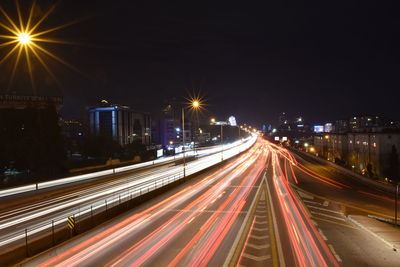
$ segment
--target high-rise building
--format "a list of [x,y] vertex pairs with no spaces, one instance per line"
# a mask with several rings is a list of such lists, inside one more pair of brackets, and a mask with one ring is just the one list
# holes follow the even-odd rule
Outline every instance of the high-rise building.
[[94,107],[89,109],[89,129],[91,134],[99,136],[108,136],[112,138],[122,146],[138,140],[143,144],[147,145],[151,145],[151,116],[147,113],[134,111],[129,106],[115,105],[110,105],[106,102],[103,102],[103,105],[99,107]]

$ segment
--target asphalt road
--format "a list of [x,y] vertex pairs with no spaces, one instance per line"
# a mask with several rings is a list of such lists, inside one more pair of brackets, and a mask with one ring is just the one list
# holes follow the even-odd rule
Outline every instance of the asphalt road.
[[[0,204],[0,249],[3,253],[25,244],[25,229],[28,229],[29,239],[38,238],[44,234],[48,235],[52,228],[58,229],[66,226],[67,216],[90,217],[91,213],[95,213],[117,205],[122,202],[163,186],[183,177],[184,173],[183,165],[177,165],[173,163],[133,172],[128,172],[103,179],[73,186],[48,191],[38,194],[17,198],[10,198]],[[187,176],[220,162],[221,158],[220,148],[214,149],[210,155],[208,151],[199,151],[204,155],[196,160],[186,163],[185,170]],[[228,149],[222,153],[225,158],[232,157],[247,145],[246,143],[240,146],[224,146]]]
[[[267,216],[265,190],[261,190],[260,184],[262,180],[268,154],[264,152],[262,143],[258,142],[251,150],[226,164],[218,170],[214,170],[202,175],[178,188],[160,196],[117,219],[98,227],[92,231],[35,258],[23,265],[30,266],[38,265],[45,266],[92,266],[96,265],[117,266],[136,265],[151,266],[188,266],[221,266],[232,260],[239,261],[243,263],[252,261],[264,263],[272,262],[273,257],[271,249]],[[250,223],[254,226],[244,231]],[[262,251],[257,254],[258,248]]]
[[218,169],[214,168],[181,185],[94,229],[23,263],[24,266],[126,266],[269,266],[397,266],[400,261],[399,253],[394,252],[384,244],[347,220],[347,214],[372,214],[390,217],[393,203],[390,195],[366,186],[347,174],[343,174],[334,168],[307,157],[295,156],[285,149],[259,139],[255,146],[239,157],[229,160]]

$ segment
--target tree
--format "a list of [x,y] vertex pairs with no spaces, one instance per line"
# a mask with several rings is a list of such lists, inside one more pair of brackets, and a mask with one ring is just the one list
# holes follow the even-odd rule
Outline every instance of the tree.
[[89,135],[84,139],[83,148],[83,154],[87,157],[102,158],[106,159],[115,157],[116,155],[121,153],[121,146],[116,141],[112,139],[112,137],[105,136],[101,136]]

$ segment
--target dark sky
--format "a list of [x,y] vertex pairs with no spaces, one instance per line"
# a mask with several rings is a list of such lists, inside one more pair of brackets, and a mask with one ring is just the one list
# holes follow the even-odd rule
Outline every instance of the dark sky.
[[[65,100],[64,115],[79,116],[84,107],[104,98],[116,103],[128,104],[137,109],[151,111],[162,109],[164,100],[172,96],[185,97],[190,92],[200,90],[207,100],[209,113],[220,118],[235,115],[239,122],[262,123],[276,123],[279,112],[284,111],[293,116],[300,115],[313,122],[322,122],[362,113],[386,115],[391,118],[400,119],[398,108],[400,27],[400,16],[394,2],[384,1],[201,1],[69,1],[63,0],[44,24],[42,28],[60,25],[78,18],[87,19],[49,36],[81,43],[80,45],[46,45],[49,49],[82,71],[84,76],[60,65],[52,64],[61,83]],[[14,6],[13,1],[2,1],[2,5],[12,10]],[[38,1],[44,10],[50,6],[50,0]],[[51,83],[43,83],[42,87],[52,87]]]

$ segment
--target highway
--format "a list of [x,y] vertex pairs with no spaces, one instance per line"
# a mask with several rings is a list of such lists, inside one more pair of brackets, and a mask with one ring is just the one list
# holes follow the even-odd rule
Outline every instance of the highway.
[[[95,265],[110,266],[294,266],[398,266],[400,259],[398,253],[392,251],[380,241],[361,230],[346,219],[347,214],[372,214],[391,217],[391,196],[358,182],[356,178],[304,155],[291,152],[282,147],[259,138],[255,145],[246,152],[204,172],[109,221],[60,245],[22,263],[23,266],[91,266]],[[193,162],[192,168],[198,168],[200,164],[210,164],[208,160]]]
[[[278,156],[266,141],[260,140],[249,151],[239,157],[228,162],[221,168],[212,170],[168,193],[164,194],[118,218],[23,264],[29,266],[79,266],[84,265],[127,266],[217,266],[243,264],[251,266],[264,265],[285,266],[338,266],[336,259],[309,218],[279,169]],[[275,185],[271,185],[267,180],[276,181]],[[279,201],[278,205],[272,204]]]
[[77,219],[83,219],[99,212],[103,212],[113,207],[139,196],[173,182],[221,162],[222,158],[227,159],[246,149],[255,141],[254,137],[252,140],[224,146],[225,151],[221,152],[221,147],[211,149],[207,151],[199,151],[200,157],[183,165],[174,163],[160,166],[155,168],[145,169],[138,172],[130,172],[122,173],[110,178],[56,190],[50,191],[24,198],[11,199],[2,203],[2,208],[0,214],[0,250],[4,252],[25,243],[27,228],[30,239],[36,239],[49,234],[49,231],[64,228],[68,217],[73,216]]

